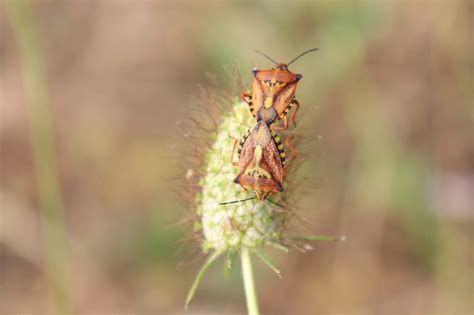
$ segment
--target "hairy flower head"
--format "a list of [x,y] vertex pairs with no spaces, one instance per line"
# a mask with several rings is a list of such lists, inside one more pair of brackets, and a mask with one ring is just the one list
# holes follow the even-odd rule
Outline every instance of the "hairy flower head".
[[236,250],[243,246],[252,248],[279,241],[283,217],[282,211],[267,201],[252,200],[222,205],[221,203],[246,199],[254,196],[254,191],[245,191],[238,185],[234,184],[234,179],[238,172],[237,167],[233,166],[231,160],[231,155],[236,139],[240,139],[245,133],[255,125],[255,119],[251,114],[247,105],[234,99],[232,110],[222,116],[213,141],[205,156],[205,163],[203,176],[199,182],[200,190],[196,196],[196,211],[202,221],[202,229],[205,240],[202,247],[206,252],[212,249],[221,251],[226,250]]

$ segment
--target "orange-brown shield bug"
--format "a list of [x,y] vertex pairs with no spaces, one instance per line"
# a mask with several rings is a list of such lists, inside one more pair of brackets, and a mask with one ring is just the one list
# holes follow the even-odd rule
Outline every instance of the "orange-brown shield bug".
[[234,181],[239,184],[245,189],[252,189],[255,193],[258,200],[265,200],[269,194],[283,191],[284,167],[285,155],[281,141],[277,135],[262,121],[259,121],[252,130],[247,133],[240,141],[238,150],[239,160],[237,164],[239,168],[239,172]]
[[272,69],[266,70],[253,69],[254,76],[251,93],[243,93],[241,97],[249,106],[251,112],[258,121],[264,121],[268,126],[280,119],[283,119],[284,127],[276,126],[272,126],[272,130],[285,130],[289,128],[287,114],[294,105],[296,108],[291,117],[291,121],[296,125],[295,121],[300,105],[295,96],[295,92],[299,81],[303,75],[294,73],[288,70],[288,66],[307,53],[317,50],[319,48],[313,48],[302,53],[286,64],[277,62],[270,57],[258,51],[255,51],[264,56],[276,64]]

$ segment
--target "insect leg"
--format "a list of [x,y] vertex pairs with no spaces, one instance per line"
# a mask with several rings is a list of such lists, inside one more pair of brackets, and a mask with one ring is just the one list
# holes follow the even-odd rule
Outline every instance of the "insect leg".
[[285,142],[285,146],[289,148],[290,153],[292,161],[298,158],[298,152],[294,145],[293,146],[292,140],[295,138],[293,137],[295,136],[291,135],[287,137],[286,136]]
[[284,131],[288,130],[289,126],[287,118],[287,116],[283,116],[282,121],[283,119],[284,126],[279,126],[271,125],[271,129],[275,131]]
[[241,100],[248,104],[250,107],[250,103],[252,99],[252,94],[245,92],[243,93],[242,93],[240,97],[241,97]]
[[252,94],[245,92],[241,94],[240,95],[240,99],[246,103],[247,103],[247,104],[252,110],[253,105],[252,100]]
[[238,163],[234,161],[235,150],[238,142],[239,141],[238,139],[234,139],[234,142],[232,151],[230,157],[230,161],[233,166],[237,166],[238,164]]
[[296,116],[300,108],[300,103],[295,99],[294,98],[291,102],[291,104],[296,106],[296,108],[293,113],[291,117],[291,120],[295,126],[296,128]]
[[250,110],[253,116],[254,115],[255,117],[254,108],[254,107],[252,99],[252,94],[250,93],[245,92],[241,94],[241,100],[242,100],[248,105]]

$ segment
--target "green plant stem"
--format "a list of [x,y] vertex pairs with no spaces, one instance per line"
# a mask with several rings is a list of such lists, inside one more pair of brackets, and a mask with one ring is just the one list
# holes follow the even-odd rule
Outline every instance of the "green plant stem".
[[259,315],[258,302],[256,293],[254,280],[251,260],[249,248],[243,247],[241,251],[242,270],[243,274],[244,286],[246,298],[248,313],[250,315]]
[[185,306],[185,310],[193,298],[198,287],[204,276],[209,268],[212,264],[223,252],[224,251],[217,251],[215,252],[209,256],[207,260],[199,272],[190,290],[186,299]]
[[62,197],[58,178],[56,158],[51,117],[49,110],[50,106],[45,70],[39,42],[31,9],[31,3],[21,0],[9,0],[5,2],[7,11],[17,43],[20,56],[26,101],[29,116],[38,191],[41,210],[41,219],[45,256],[45,267],[54,303],[58,314],[71,314],[71,309],[67,287],[66,272],[67,249]]

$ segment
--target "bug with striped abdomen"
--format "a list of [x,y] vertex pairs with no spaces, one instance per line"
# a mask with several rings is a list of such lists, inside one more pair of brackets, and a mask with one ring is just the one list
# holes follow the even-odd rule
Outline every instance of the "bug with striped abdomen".
[[263,121],[269,126],[281,119],[283,120],[283,126],[270,126],[274,130],[287,130],[289,127],[287,115],[292,107],[296,107],[290,119],[296,125],[296,116],[299,110],[300,105],[295,96],[297,85],[303,75],[294,73],[288,70],[288,66],[302,56],[310,52],[317,50],[317,48],[313,48],[299,55],[287,64],[277,62],[263,53],[256,51],[275,63],[274,68],[267,70],[261,70],[254,68],[252,71],[254,76],[251,93],[246,92],[241,94],[241,99],[247,103],[252,114],[258,121]]
[[[238,154],[239,160],[236,164],[239,168],[239,173],[233,181],[242,186],[245,190],[252,189],[259,200],[265,200],[268,195],[274,193],[283,191],[283,182],[285,175],[284,162],[285,164],[285,154],[283,146],[280,139],[263,121],[259,121],[246,135],[244,135],[239,143]],[[232,153],[232,160],[235,150],[235,144]]]

